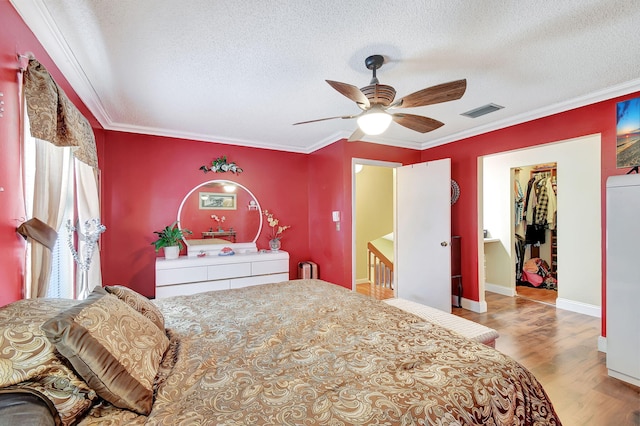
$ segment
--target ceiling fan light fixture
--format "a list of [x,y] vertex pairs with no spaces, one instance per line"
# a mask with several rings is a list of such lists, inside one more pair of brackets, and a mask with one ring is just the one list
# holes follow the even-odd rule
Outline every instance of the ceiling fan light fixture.
[[357,120],[358,125],[363,132],[368,135],[378,135],[387,130],[392,120],[392,116],[384,111],[380,106],[374,105],[367,111],[360,116]]

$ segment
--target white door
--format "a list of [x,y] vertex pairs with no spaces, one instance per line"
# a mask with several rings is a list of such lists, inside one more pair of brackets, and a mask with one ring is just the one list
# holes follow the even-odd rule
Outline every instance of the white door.
[[450,203],[451,197],[450,158],[429,162],[400,167],[396,169],[396,214],[395,245],[396,249],[395,280],[398,297],[433,307],[451,313],[451,226]]

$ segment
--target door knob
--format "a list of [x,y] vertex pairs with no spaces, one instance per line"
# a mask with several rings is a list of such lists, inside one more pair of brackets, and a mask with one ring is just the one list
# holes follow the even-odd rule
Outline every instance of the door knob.
[[448,243],[447,241],[443,241],[439,244],[441,244],[441,246],[445,247],[449,244]]

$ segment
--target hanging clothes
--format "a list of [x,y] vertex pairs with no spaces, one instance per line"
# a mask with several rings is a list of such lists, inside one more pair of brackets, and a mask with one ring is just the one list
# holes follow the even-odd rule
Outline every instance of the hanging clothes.
[[535,175],[529,180],[528,184],[525,214],[526,225],[525,232],[525,244],[536,245],[545,244],[545,226],[536,222],[537,213],[537,209],[539,202],[539,196],[540,192],[539,183],[541,176],[539,175]]
[[527,224],[533,224],[533,209],[534,211],[536,201],[535,196],[535,191],[533,190],[535,181],[535,176],[528,181],[527,187],[527,191],[525,199],[524,212],[523,218],[526,220]]
[[556,226],[557,204],[557,198],[555,184],[553,178],[549,177],[545,181],[548,199],[547,204],[547,213],[545,219],[548,229],[554,230]]
[[517,226],[521,223],[523,219],[524,207],[524,194],[520,183],[518,179],[514,179],[514,196],[515,204],[514,208],[515,212],[515,226]]
[[516,264],[516,282],[520,282],[522,279],[522,273],[524,265],[524,260],[526,249],[525,238],[518,234],[516,234],[515,237],[516,241],[515,242]]
[[537,174],[528,182],[527,197],[525,211],[526,222],[527,222],[525,239],[527,244],[532,244],[537,245],[546,243],[545,234],[546,229],[555,229],[555,225],[557,205],[557,201],[551,177],[547,175]]

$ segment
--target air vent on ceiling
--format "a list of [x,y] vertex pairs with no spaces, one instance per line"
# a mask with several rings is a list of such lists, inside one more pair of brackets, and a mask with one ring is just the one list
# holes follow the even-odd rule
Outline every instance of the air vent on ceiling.
[[491,103],[486,105],[485,105],[466,112],[460,115],[466,116],[472,118],[476,118],[496,111],[505,107]]

